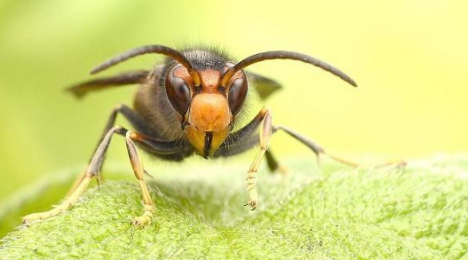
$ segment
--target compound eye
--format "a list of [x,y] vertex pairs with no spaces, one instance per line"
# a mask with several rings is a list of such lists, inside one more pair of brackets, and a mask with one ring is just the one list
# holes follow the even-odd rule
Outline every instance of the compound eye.
[[186,82],[181,78],[173,76],[169,76],[166,82],[166,92],[171,103],[175,110],[181,115],[185,115],[190,105],[191,99],[191,95],[190,90]]
[[240,111],[245,100],[247,93],[247,81],[243,78],[238,78],[233,82],[229,89],[228,96],[229,103],[230,109],[232,114],[235,115]]

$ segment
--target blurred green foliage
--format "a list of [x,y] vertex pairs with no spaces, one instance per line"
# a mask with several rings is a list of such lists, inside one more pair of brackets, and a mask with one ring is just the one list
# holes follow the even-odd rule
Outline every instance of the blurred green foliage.
[[[247,200],[244,182],[236,175],[245,169],[243,164],[238,163],[227,168],[220,161],[208,167],[184,167],[178,170],[178,175],[167,175],[155,181],[148,181],[157,209],[153,224],[142,229],[134,227],[129,222],[142,211],[141,194],[135,181],[108,181],[101,187],[88,190],[79,204],[66,213],[48,220],[32,223],[30,227],[23,227],[9,234],[0,246],[0,255],[9,259],[50,258],[137,259],[319,259],[462,259],[468,249],[467,201],[466,192],[468,185],[466,174],[468,161],[466,157],[432,158],[409,165],[406,169],[397,168],[373,169],[349,169],[322,174],[312,167],[308,157],[302,157],[298,160],[285,162],[293,174],[287,179],[261,172],[259,180],[260,207],[254,212],[242,206]],[[26,206],[36,199],[43,201],[41,193],[25,195]]]

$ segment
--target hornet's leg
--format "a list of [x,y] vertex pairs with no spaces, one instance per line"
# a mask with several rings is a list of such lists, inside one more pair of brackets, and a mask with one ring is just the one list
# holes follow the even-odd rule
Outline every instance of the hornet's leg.
[[268,148],[269,143],[272,132],[272,117],[271,112],[264,107],[256,117],[262,121],[262,125],[260,135],[260,148],[255,158],[248,171],[246,180],[246,184],[249,194],[249,202],[244,205],[249,205],[253,211],[256,209],[258,202],[258,195],[256,185],[256,174],[258,170],[259,166],[264,155]]
[[[319,145],[315,142],[296,132],[290,129],[283,126],[273,126],[273,131],[282,130],[294,138],[308,147],[316,154],[318,162],[321,155],[324,155],[334,160],[347,165],[354,167],[364,166],[336,156],[327,152]],[[367,166],[378,167],[395,166],[400,167],[404,167],[406,164],[406,162],[401,160],[395,160],[397,161],[392,161],[380,164],[372,164]]]
[[154,207],[147,188],[143,180],[142,175],[144,171],[133,143],[130,139],[134,140],[146,150],[156,154],[175,154],[183,151],[183,148],[178,141],[170,141],[166,142],[157,140],[131,132],[119,126],[115,126],[108,131],[97,148],[85,173],[81,181],[77,186],[65,200],[53,209],[45,212],[28,215],[23,218],[23,223],[28,225],[29,221],[46,219],[59,214],[67,210],[74,205],[80,196],[85,190],[93,177],[98,175],[102,165],[104,157],[110,143],[111,139],[114,134],[118,134],[126,137],[127,149],[129,153],[132,165],[141,188],[145,205],[145,210],[143,216],[136,219],[133,223],[137,225],[143,225],[148,224],[151,218]]
[[139,135],[136,133],[128,131],[125,136],[126,143],[127,149],[131,163],[136,179],[137,178],[142,193],[144,205],[144,211],[143,215],[135,218],[132,222],[134,225],[141,226],[147,225],[151,222],[155,208],[146,184],[143,179],[144,171],[142,163],[139,156],[135,145],[131,139],[144,139],[144,137]]
[[[263,121],[264,115],[261,111],[255,118],[244,127],[228,136],[227,140],[225,141],[214,155],[215,157],[224,156],[229,156],[241,153],[253,147],[259,143],[260,137],[257,132],[257,129]],[[333,155],[327,152],[317,143],[283,126],[278,126],[272,125],[272,133],[276,133],[278,130],[282,130],[308,147],[317,155],[317,159],[318,163],[321,155],[325,155],[341,163],[355,167],[360,165]],[[271,152],[271,150],[267,150],[265,154],[268,166],[270,170],[281,170],[282,167],[275,158]]]
[[325,155],[332,159],[344,164],[354,167],[358,167],[360,165],[353,162],[341,158],[328,153],[319,145],[315,142],[296,132],[290,129],[283,126],[273,126],[273,131],[282,130],[294,138],[308,147],[316,154],[318,163],[321,155]]
[[[105,136],[109,131],[115,124],[117,116],[119,113],[123,115],[128,122],[136,129],[141,132],[144,133],[142,130],[148,129],[147,125],[143,119],[135,112],[130,108],[124,104],[120,104],[113,109],[109,117],[102,134],[97,147],[99,147],[99,145],[103,140]],[[80,184],[84,178],[86,174],[88,166],[76,179],[73,184],[68,191],[67,196],[71,195],[74,191]],[[97,175],[98,183],[99,185],[100,181],[101,175]],[[154,133],[145,133],[146,134],[151,134],[152,137]],[[92,159],[91,157],[90,162],[91,164]]]
[[[237,131],[229,135],[227,139],[214,154],[214,157],[227,157],[241,153],[246,151],[258,145],[260,141],[260,136],[258,133],[258,127],[262,124],[264,116],[262,110],[254,119],[245,126]],[[277,171],[283,174],[287,174],[288,172],[287,168],[282,165],[274,155],[270,148],[265,151],[265,157],[268,168],[273,173]]]
[[85,173],[80,175],[79,180],[75,181],[75,187],[73,191],[71,191],[64,201],[57,206],[51,210],[44,212],[31,214],[23,217],[23,223],[28,225],[29,221],[46,219],[59,214],[65,211],[73,205],[74,205],[80,196],[84,191],[87,187],[92,178],[98,174],[101,167],[104,156],[112,137],[115,132],[122,130],[119,128],[111,128],[102,139],[93,156],[90,163],[85,172]]

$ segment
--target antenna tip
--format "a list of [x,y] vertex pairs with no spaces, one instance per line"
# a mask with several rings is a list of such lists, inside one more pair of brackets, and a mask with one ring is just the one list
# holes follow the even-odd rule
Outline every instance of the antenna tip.
[[102,70],[101,66],[99,66],[94,68],[88,73],[91,75],[95,74],[101,71]]
[[350,77],[346,75],[344,75],[344,77],[339,76],[341,77],[341,78],[349,84],[353,86],[354,87],[358,87],[357,83]]

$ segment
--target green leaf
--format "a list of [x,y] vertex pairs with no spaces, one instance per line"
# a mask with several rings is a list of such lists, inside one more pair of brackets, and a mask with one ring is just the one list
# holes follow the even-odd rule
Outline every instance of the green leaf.
[[253,212],[242,206],[247,200],[247,194],[243,185],[244,165],[227,165],[224,161],[209,167],[167,167],[157,174],[152,172],[156,179],[148,182],[157,207],[157,212],[153,223],[145,228],[136,228],[129,222],[143,210],[137,182],[128,180],[107,181],[99,188],[95,187],[88,190],[77,205],[67,212],[51,219],[34,223],[29,227],[21,227],[10,233],[1,241],[0,259],[60,258],[121,259],[198,259],[202,258],[223,259],[455,259],[467,258],[468,242],[468,159],[434,159],[409,165],[404,169],[390,167],[383,169],[346,169],[322,174],[311,168],[312,161],[285,161],[291,169],[291,176],[287,179],[279,175],[269,175],[265,170],[259,173],[258,185],[261,203],[259,209]]

